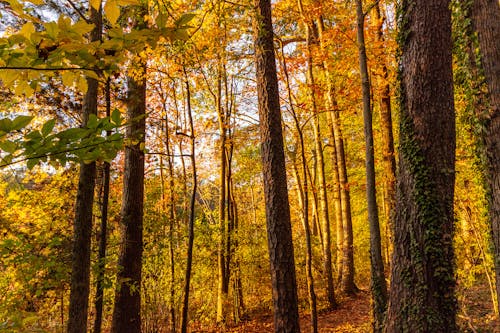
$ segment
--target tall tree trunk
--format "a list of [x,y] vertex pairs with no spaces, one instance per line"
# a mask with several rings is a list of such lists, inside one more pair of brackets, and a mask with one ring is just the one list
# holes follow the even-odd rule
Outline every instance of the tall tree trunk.
[[[120,214],[121,242],[118,265],[119,269],[117,276],[117,282],[111,332],[115,333],[128,332],[141,332],[141,290],[143,239],[144,167],[144,153],[143,148],[145,140],[146,82],[146,67],[144,60],[140,59],[140,77],[136,76],[127,78],[128,93],[127,98],[127,115],[130,122],[127,128],[127,137],[132,142],[125,147],[125,164],[124,168],[122,205]],[[144,8],[139,15],[143,14]]]
[[[339,274],[342,292],[348,295],[354,294],[358,289],[354,281],[354,275],[355,271],[354,262],[352,221],[351,211],[350,194],[346,162],[345,158],[344,143],[340,120],[340,116],[335,97],[335,92],[332,75],[328,61],[324,59],[323,64],[326,73],[328,105],[330,112],[330,126],[331,132],[330,137],[334,139],[339,184],[340,202],[340,210],[342,217],[342,222],[337,221],[337,231],[342,224],[342,232],[337,232],[337,245],[341,240],[342,248],[342,255],[338,254],[341,259],[341,267],[339,267]],[[322,50],[325,52],[326,48],[326,42],[324,38],[324,24],[321,16],[316,20],[318,23],[318,31]]]
[[190,130],[189,135],[191,149],[190,156],[192,167],[192,178],[193,186],[190,201],[190,208],[188,230],[188,242],[186,266],[184,286],[184,295],[181,319],[181,333],[186,333],[187,331],[190,287],[193,255],[194,233],[195,209],[197,186],[197,175],[195,149],[195,139],[194,128],[191,105],[191,96],[190,87],[185,66],[184,69],[186,92],[187,112],[188,116]]
[[[108,207],[109,199],[110,177],[110,163],[104,161],[103,166],[102,188],[101,207],[101,223],[99,233],[98,265],[98,269],[96,279],[96,293],[94,305],[95,309],[95,316],[94,320],[93,333],[100,333],[102,328],[103,305],[104,299],[104,284],[106,260],[107,234]],[[106,82],[105,92],[106,106],[106,117],[110,116],[111,105],[110,86],[110,79],[108,78]],[[112,134],[108,131],[107,135]]]
[[333,194],[333,201],[336,231],[336,251],[337,281],[342,281],[342,260],[343,234],[342,211],[342,207],[340,189],[340,185],[338,163],[336,147],[335,131],[333,125],[333,119],[332,112],[337,112],[330,109],[327,115],[327,120],[329,132],[329,139],[332,150],[331,156],[332,158],[332,170],[333,186],[332,190]]
[[301,217],[306,239],[306,275],[307,281],[308,299],[310,307],[311,317],[311,333],[318,333],[317,304],[317,300],[314,288],[314,280],[312,266],[312,247],[311,234],[309,220],[309,200],[308,177],[308,169],[306,157],[303,133],[303,129],[296,114],[292,99],[289,76],[283,49],[283,44],[281,44],[281,51],[283,58],[283,69],[285,76],[288,96],[290,107],[294,121],[296,132],[296,140],[299,144],[300,151],[303,182],[301,179],[296,159],[296,150],[293,154],[292,159],[295,178],[296,178],[299,203],[301,210]]
[[[382,161],[383,169],[383,201],[385,220],[385,258],[388,266],[390,263],[390,254],[392,251],[392,222],[395,200],[396,168],[396,164],[394,146],[392,114],[389,75],[385,56],[381,63],[381,76],[378,81],[380,96],[380,128],[382,136],[382,153],[383,157]],[[375,13],[376,35],[376,39],[382,46],[385,40],[383,31],[384,19],[381,13],[379,1],[374,8]]]
[[403,1],[400,10],[400,46],[402,53],[400,61],[400,153],[394,226],[395,243],[392,265],[391,290],[385,332],[456,332],[456,310],[453,241],[453,206],[455,171],[455,120],[453,100],[451,17],[449,0],[435,0],[431,2],[422,0]]
[[381,242],[377,203],[376,199],[375,176],[374,153],[370,86],[364,35],[364,17],[362,0],[356,0],[357,24],[357,33],[362,93],[365,142],[366,178],[366,190],[368,210],[368,218],[370,233],[370,264],[371,278],[370,285],[372,301],[371,303],[373,319],[372,326],[373,332],[382,332],[387,301],[387,290],[384,273],[384,268],[381,249]]
[[219,172],[220,181],[219,192],[219,228],[220,238],[218,246],[218,279],[217,302],[217,323],[221,324],[225,324],[227,315],[226,306],[228,295],[228,286],[226,277],[228,273],[226,270],[226,263],[227,259],[226,255],[227,227],[228,222],[226,213],[227,193],[227,164],[226,143],[227,125],[225,117],[225,113],[222,104],[222,66],[219,58],[218,70],[216,100],[216,105],[219,121],[219,133],[220,137],[219,154],[220,169]]
[[486,130],[484,134],[484,140],[488,162],[487,169],[487,180],[489,200],[489,216],[492,232],[492,237],[494,249],[494,255],[496,282],[497,302],[497,308],[500,308],[500,48],[498,45],[500,38],[500,10],[498,0],[474,0],[472,7],[472,16],[474,29],[477,31],[481,56],[481,62],[484,72],[488,88],[490,107],[489,113],[483,120],[486,126]]
[[298,0],[298,6],[302,17],[305,22],[307,49],[307,58],[308,64],[307,77],[310,86],[309,90],[313,115],[313,128],[315,148],[314,151],[317,160],[318,188],[319,214],[322,233],[323,255],[323,272],[327,288],[328,307],[332,309],[337,306],[334,293],[331,247],[331,240],[330,223],[328,207],[328,201],[326,185],[325,168],[323,152],[323,146],[321,134],[320,123],[315,90],[316,90],[315,78],[313,70],[313,60],[312,51],[314,39],[318,40],[318,36],[313,36],[314,32],[313,26],[314,22],[308,20],[305,16],[302,1]]
[[275,332],[300,332],[298,308],[297,290],[289,204],[287,187],[279,97],[278,83],[274,51],[271,6],[270,0],[255,0],[256,17],[254,19],[255,49],[256,69],[260,125],[262,163],[266,209],[266,216],[273,298]]
[[[93,215],[94,192],[96,172],[96,162],[87,163],[80,163],[80,171],[76,202],[74,224],[74,235],[72,255],[72,266],[69,311],[68,324],[67,329],[68,333],[86,333],[87,329],[88,300],[90,285],[90,266],[91,236]],[[97,80],[92,78],[87,78],[88,89],[84,97],[82,114],[83,122],[82,126],[85,126],[91,114],[97,115],[98,88],[99,84]],[[90,36],[90,41],[98,41],[101,37],[101,23],[102,19],[100,10],[90,7],[90,19],[95,25]]]

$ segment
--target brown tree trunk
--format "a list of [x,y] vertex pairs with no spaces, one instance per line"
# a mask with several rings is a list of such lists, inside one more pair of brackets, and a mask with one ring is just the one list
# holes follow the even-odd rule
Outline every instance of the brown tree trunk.
[[296,151],[291,154],[295,178],[296,178],[299,203],[301,210],[301,218],[305,234],[306,242],[306,276],[307,282],[308,298],[311,315],[311,333],[318,333],[317,304],[317,300],[314,285],[314,281],[312,265],[312,256],[313,258],[311,235],[309,219],[309,206],[308,169],[305,151],[305,146],[304,142],[303,129],[296,114],[291,95],[290,82],[282,43],[281,48],[281,52],[283,56],[283,70],[285,75],[288,97],[291,111],[294,121],[296,132],[295,136],[300,148],[301,163],[302,169],[302,182],[297,164]]
[[[80,163],[80,171],[76,202],[74,224],[74,235],[72,255],[72,267],[69,312],[67,331],[69,333],[86,333],[87,329],[88,300],[90,285],[90,264],[91,238],[93,215],[94,192],[96,172],[96,162],[87,163]],[[95,79],[91,78],[87,78],[88,89],[84,97],[82,114],[83,122],[83,126],[85,126],[91,114],[97,115],[98,86],[99,82]],[[90,41],[98,41],[101,37],[101,12],[91,7],[90,10],[91,20],[95,25],[90,37]]]
[[449,0],[435,0],[431,2],[423,0],[405,1],[400,9],[400,45],[402,52],[400,63],[400,136],[399,169],[394,223],[395,237],[389,305],[386,323],[386,332],[456,332],[456,310],[453,241],[453,206],[455,171],[455,120],[453,100],[451,17]]
[[259,108],[262,163],[266,212],[267,231],[273,294],[274,320],[275,332],[300,332],[294,256],[287,186],[281,121],[278,84],[274,51],[271,6],[271,0],[254,0],[256,15],[254,22],[256,71]]
[[144,153],[143,148],[145,137],[146,82],[146,66],[142,64],[140,78],[128,77],[127,116],[131,123],[127,128],[127,137],[132,143],[125,147],[125,162],[123,182],[123,192],[120,223],[121,229],[121,244],[118,264],[119,270],[117,276],[117,282],[111,332],[115,333],[128,332],[141,332],[141,280],[143,241],[142,237],[143,229],[144,175]]
[[479,44],[481,56],[481,61],[488,88],[490,107],[489,112],[483,120],[486,126],[486,130],[484,136],[484,140],[488,162],[487,169],[487,180],[489,200],[489,216],[492,232],[492,240],[493,240],[497,298],[497,308],[500,308],[500,49],[499,45],[500,37],[500,10],[498,0],[474,0],[472,7],[472,16],[474,28],[478,35]]
[[[95,307],[95,316],[94,320],[93,333],[100,333],[102,328],[103,305],[104,301],[104,284],[106,260],[107,234],[108,210],[110,182],[110,163],[104,161],[103,165],[102,188],[102,193],[100,205],[101,205],[101,221],[99,233],[98,265],[98,270],[96,276],[96,292],[94,305]],[[111,110],[110,79],[108,78],[105,89],[106,109],[106,117],[110,117]],[[112,134],[108,131],[107,135]]]
[[372,325],[373,332],[382,332],[387,301],[387,290],[384,273],[384,266],[382,257],[380,232],[377,203],[376,199],[375,176],[374,153],[371,101],[370,85],[366,52],[364,34],[364,18],[362,0],[356,0],[357,24],[357,34],[361,81],[362,89],[363,111],[365,142],[366,178],[366,190],[368,210],[368,218],[370,233],[370,264],[371,278],[370,285],[372,301],[371,303],[373,320]]
[[313,71],[313,58],[312,54],[313,38],[317,40],[317,36],[313,36],[314,33],[312,28],[313,22],[304,17],[304,13],[302,1],[298,0],[299,11],[306,22],[307,60],[308,64],[307,77],[310,87],[309,91],[313,115],[313,130],[315,147],[314,152],[316,156],[317,164],[318,186],[319,216],[322,233],[323,255],[323,273],[327,288],[327,296],[329,308],[335,308],[337,305],[334,292],[331,247],[331,240],[330,223],[328,207],[328,201],[326,185],[325,168],[323,152],[323,146],[320,125],[320,120],[317,106],[315,77]]
[[[340,116],[335,97],[335,93],[332,80],[332,75],[328,61],[324,60],[323,64],[326,74],[327,92],[330,121],[330,136],[334,141],[338,175],[338,179],[340,199],[335,202],[335,206],[340,203],[341,221],[337,220],[337,245],[341,244],[342,254],[338,253],[338,258],[341,262],[341,267],[339,267],[339,276],[342,292],[348,295],[354,294],[358,289],[354,281],[354,277],[355,269],[354,265],[353,236],[350,197],[350,193],[344,147],[344,141],[340,121]],[[316,20],[318,23],[318,30],[322,51],[326,51],[324,36],[324,26],[322,16]]]
[[[383,169],[383,201],[385,220],[385,254],[386,264],[390,266],[390,254],[392,251],[392,218],[395,202],[396,164],[394,146],[392,114],[389,75],[386,60],[384,56],[381,65],[381,76],[378,81],[380,96],[380,128],[382,136],[382,153],[383,157],[382,161]],[[384,20],[381,14],[379,2],[375,5],[376,35],[376,39],[383,47],[384,39],[383,26]]]
[[181,318],[181,333],[186,333],[188,320],[189,298],[193,255],[194,233],[195,209],[197,186],[197,174],[195,152],[195,137],[191,106],[191,96],[190,87],[185,67],[184,66],[184,71],[186,91],[187,112],[188,116],[190,130],[189,135],[191,149],[190,156],[192,167],[192,178],[193,186],[190,201],[188,232],[188,242],[186,266],[184,286],[184,295]]

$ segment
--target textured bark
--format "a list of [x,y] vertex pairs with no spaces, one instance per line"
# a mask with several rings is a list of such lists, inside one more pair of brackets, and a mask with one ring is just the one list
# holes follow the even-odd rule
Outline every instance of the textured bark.
[[[388,70],[385,58],[382,61],[381,76],[378,81],[380,96],[380,124],[382,151],[383,159],[382,158],[383,174],[383,201],[385,217],[385,257],[387,265],[390,265],[390,254],[392,251],[392,221],[395,202],[396,165],[394,146],[393,130],[392,113],[390,91],[390,86]],[[379,3],[375,5],[376,39],[382,46],[385,40],[383,30],[384,20],[381,14]]]
[[[342,292],[348,295],[354,294],[358,289],[354,282],[354,268],[353,237],[350,198],[350,193],[344,147],[344,141],[341,127],[339,111],[337,107],[333,82],[333,78],[328,61],[324,59],[323,64],[326,76],[327,90],[327,97],[329,120],[330,137],[333,141],[335,155],[333,159],[336,166],[336,174],[334,171],[334,185],[338,184],[338,192],[334,187],[334,196],[339,193],[339,199],[334,201],[336,209],[337,237],[339,274]],[[320,44],[323,51],[325,53],[324,27],[323,20],[321,17],[316,20],[317,22]],[[338,182],[335,180],[338,172]]]
[[189,295],[191,278],[193,254],[194,234],[195,208],[197,185],[197,172],[196,165],[194,124],[193,123],[191,104],[191,95],[189,82],[187,76],[186,69],[184,68],[185,83],[186,91],[187,112],[189,121],[190,132],[189,134],[191,151],[190,156],[192,168],[192,178],[193,186],[190,201],[188,232],[188,243],[186,259],[186,265],[184,285],[184,294],[181,318],[181,333],[186,333],[187,331],[189,300]]
[[362,0],[356,0],[357,14],[357,35],[361,82],[362,88],[363,110],[365,144],[366,186],[366,190],[368,210],[368,219],[370,234],[370,266],[371,278],[370,285],[372,301],[371,303],[373,320],[372,325],[373,332],[382,332],[387,302],[387,290],[384,273],[384,267],[381,249],[381,241],[377,202],[376,199],[375,176],[374,153],[370,85],[364,35],[364,18]]
[[[74,235],[72,255],[72,267],[69,312],[68,323],[67,329],[68,333],[86,333],[87,329],[88,300],[90,285],[90,265],[91,237],[93,214],[94,193],[96,170],[96,163],[92,162],[88,164],[81,163],[75,209],[74,230]],[[97,80],[91,78],[87,78],[88,89],[84,97],[82,115],[84,127],[89,119],[90,114],[97,114],[98,88],[99,84]],[[90,37],[91,41],[99,40],[101,35],[101,13],[91,7],[90,12],[91,20],[95,25]]]
[[[107,234],[108,211],[110,180],[110,163],[104,161],[102,175],[101,200],[100,204],[101,210],[101,221],[99,233],[98,265],[98,270],[96,276],[96,292],[94,305],[95,309],[95,316],[94,320],[93,333],[100,333],[102,326],[104,295],[104,275],[106,260]],[[110,88],[110,79],[108,78],[105,89],[106,109],[106,117],[110,116],[111,103]],[[108,130],[107,135],[111,134]]]
[[286,79],[286,85],[290,107],[294,120],[296,132],[295,137],[296,141],[300,149],[300,153],[302,170],[302,181],[297,163],[296,152],[290,153],[293,165],[294,175],[296,179],[299,204],[301,211],[301,218],[305,234],[306,242],[306,272],[308,297],[311,319],[311,333],[318,333],[317,304],[317,300],[314,285],[314,280],[312,264],[313,255],[312,250],[311,233],[309,219],[309,196],[308,167],[306,158],[303,131],[293,105],[289,76],[284,55],[283,45],[282,43],[283,69]]
[[[318,111],[316,93],[315,94],[316,86],[313,68],[313,58],[312,54],[313,40],[317,40],[319,36],[314,36],[314,22],[310,21],[306,25],[307,55],[308,66],[307,77],[310,87],[310,97],[313,115],[313,130],[315,147],[314,151],[317,163],[316,167],[318,178],[318,188],[319,216],[322,235],[323,265],[323,273],[327,290],[326,292],[328,301],[329,308],[333,308],[337,307],[334,291],[332,262],[330,220],[329,215],[325,171],[325,166],[323,152],[323,147],[320,124],[320,120]],[[304,16],[302,1],[298,0],[298,4],[301,15]],[[307,18],[303,17],[306,22]]]
[[145,133],[146,83],[145,65],[142,69],[141,78],[128,77],[127,115],[131,122],[127,129],[127,137],[133,142],[125,147],[125,164],[124,168],[122,205],[120,214],[121,242],[118,265],[119,269],[117,276],[117,287],[115,297],[115,305],[113,313],[111,333],[131,332],[141,332],[141,318],[140,314],[141,306],[141,279],[142,263],[143,241],[142,237],[143,229],[144,176],[144,153],[140,146],[144,144]]
[[394,224],[395,238],[389,305],[386,323],[386,332],[456,332],[456,310],[453,241],[453,214],[455,142],[455,120],[453,100],[451,17],[448,0],[435,0],[431,2],[423,0],[404,1],[400,10],[400,44],[402,55],[400,62],[400,103],[401,117],[399,167]]
[[274,48],[270,0],[254,0],[256,15],[254,22],[256,70],[259,109],[261,148],[267,228],[273,296],[274,318],[275,332],[300,332],[296,280],[289,205],[287,187],[279,97]]
[[500,35],[500,10],[498,0],[474,0],[472,7],[472,16],[474,29],[478,35],[479,44],[481,56],[481,61],[488,88],[488,92],[490,104],[490,110],[484,121],[486,128],[484,139],[488,163],[487,168],[487,180],[489,200],[489,216],[492,232],[492,236],[494,252],[496,282],[497,304],[497,310],[500,306],[500,49],[499,45]]

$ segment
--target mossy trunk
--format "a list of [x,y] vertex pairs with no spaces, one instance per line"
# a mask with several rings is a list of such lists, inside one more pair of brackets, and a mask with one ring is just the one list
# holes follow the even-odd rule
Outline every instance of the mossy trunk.
[[478,35],[479,46],[481,55],[481,61],[488,88],[488,92],[490,104],[490,109],[486,116],[482,121],[485,125],[484,140],[487,158],[487,181],[489,200],[489,216],[492,232],[496,281],[497,303],[497,309],[499,308],[500,300],[500,49],[499,45],[500,37],[500,6],[497,0],[474,0],[472,7],[472,16],[473,26]]
[[395,239],[389,304],[385,332],[456,332],[456,310],[453,241],[453,204],[455,173],[455,119],[453,99],[451,21],[450,4],[448,0],[427,1],[423,0],[405,1],[400,6],[400,47],[401,53],[399,78],[400,129],[399,173],[397,179],[397,189],[394,228]]

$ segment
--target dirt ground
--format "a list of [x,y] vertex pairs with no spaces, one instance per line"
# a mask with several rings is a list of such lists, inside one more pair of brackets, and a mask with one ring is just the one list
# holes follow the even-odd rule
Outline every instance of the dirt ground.
[[[342,332],[362,333],[371,331],[370,312],[370,297],[369,293],[365,291],[361,291],[354,297],[343,299],[337,309],[330,311],[319,311],[318,320],[319,332],[324,333],[344,333]],[[460,291],[459,304],[459,308],[457,318],[460,332],[483,333],[500,333],[500,319],[496,318],[493,313],[491,298],[487,285],[480,285],[468,289]],[[224,328],[212,327],[201,327],[193,328],[192,333],[214,333],[219,332],[242,333],[269,333],[273,332],[273,321],[271,313],[261,313],[255,315],[252,320],[244,321],[237,326]],[[301,332],[310,332],[310,318],[308,313],[301,313]]]

